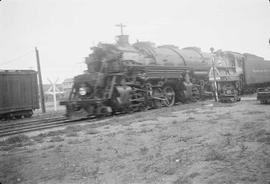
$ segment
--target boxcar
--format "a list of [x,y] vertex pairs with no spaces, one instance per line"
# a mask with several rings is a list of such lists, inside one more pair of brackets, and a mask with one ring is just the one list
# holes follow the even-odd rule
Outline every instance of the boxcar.
[[32,116],[34,110],[39,108],[38,93],[37,73],[32,70],[0,70],[0,119],[13,118],[30,117]]
[[261,87],[268,86],[270,83],[270,61],[264,60],[264,58],[254,55],[248,54],[244,54],[245,58],[244,67],[244,74],[245,82],[247,86]]

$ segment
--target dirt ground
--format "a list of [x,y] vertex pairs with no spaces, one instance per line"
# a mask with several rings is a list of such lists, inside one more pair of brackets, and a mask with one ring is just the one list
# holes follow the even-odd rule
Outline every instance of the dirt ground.
[[38,134],[22,135],[2,140],[0,148],[0,183],[24,183],[28,184],[35,183],[59,183],[64,184],[85,183],[126,184],[131,183],[170,184],[244,184],[253,183],[266,184],[270,183],[270,105],[262,105],[254,100],[246,99],[238,103],[228,104],[221,104],[210,101],[175,106],[171,108],[166,108],[117,117],[113,117],[109,120],[100,121],[93,124],[87,123]]

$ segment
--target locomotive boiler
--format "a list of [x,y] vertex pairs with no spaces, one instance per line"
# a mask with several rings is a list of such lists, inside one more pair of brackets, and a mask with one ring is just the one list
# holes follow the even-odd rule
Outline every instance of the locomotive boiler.
[[138,42],[132,45],[128,42],[128,35],[119,35],[116,44],[105,44],[101,43],[96,47],[92,47],[92,52],[85,60],[87,67],[85,73],[74,78],[74,84],[68,100],[59,103],[66,106],[68,116],[91,116],[108,115],[121,112],[128,112],[137,111],[150,108],[159,108],[163,106],[171,106],[180,101],[195,100],[207,95],[212,94],[211,89],[211,85],[209,82],[209,71],[211,67],[211,56],[206,53],[202,53],[199,48],[192,47],[180,49],[172,45],[167,45],[156,47],[152,42]]

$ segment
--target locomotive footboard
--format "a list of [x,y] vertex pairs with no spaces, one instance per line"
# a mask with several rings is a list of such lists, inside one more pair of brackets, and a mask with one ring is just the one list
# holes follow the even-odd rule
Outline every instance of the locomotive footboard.
[[61,101],[60,104],[66,106],[66,116],[70,118],[78,118],[94,116],[106,115],[110,115],[112,112],[112,111],[111,107],[104,105],[106,101],[107,100],[92,99],[88,99],[90,100],[73,100]]

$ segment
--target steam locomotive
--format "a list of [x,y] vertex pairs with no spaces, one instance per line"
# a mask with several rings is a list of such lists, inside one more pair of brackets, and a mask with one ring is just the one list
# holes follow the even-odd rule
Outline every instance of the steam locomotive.
[[148,42],[138,42],[131,45],[128,40],[128,35],[119,35],[115,44],[108,44],[100,43],[95,47],[92,48],[92,53],[84,59],[87,65],[87,69],[84,74],[75,77],[73,86],[68,100],[59,103],[66,106],[67,116],[84,117],[109,115],[122,112],[131,112],[138,111],[150,108],[159,108],[163,106],[171,107],[177,102],[194,101],[204,98],[215,96],[220,98],[220,101],[235,101],[240,100],[239,95],[251,84],[245,74],[245,61],[250,59],[251,55],[243,55],[238,53],[227,51],[218,51],[210,53],[202,52],[198,47],[188,47],[181,49],[173,45],[165,45],[156,47],[154,43]]

